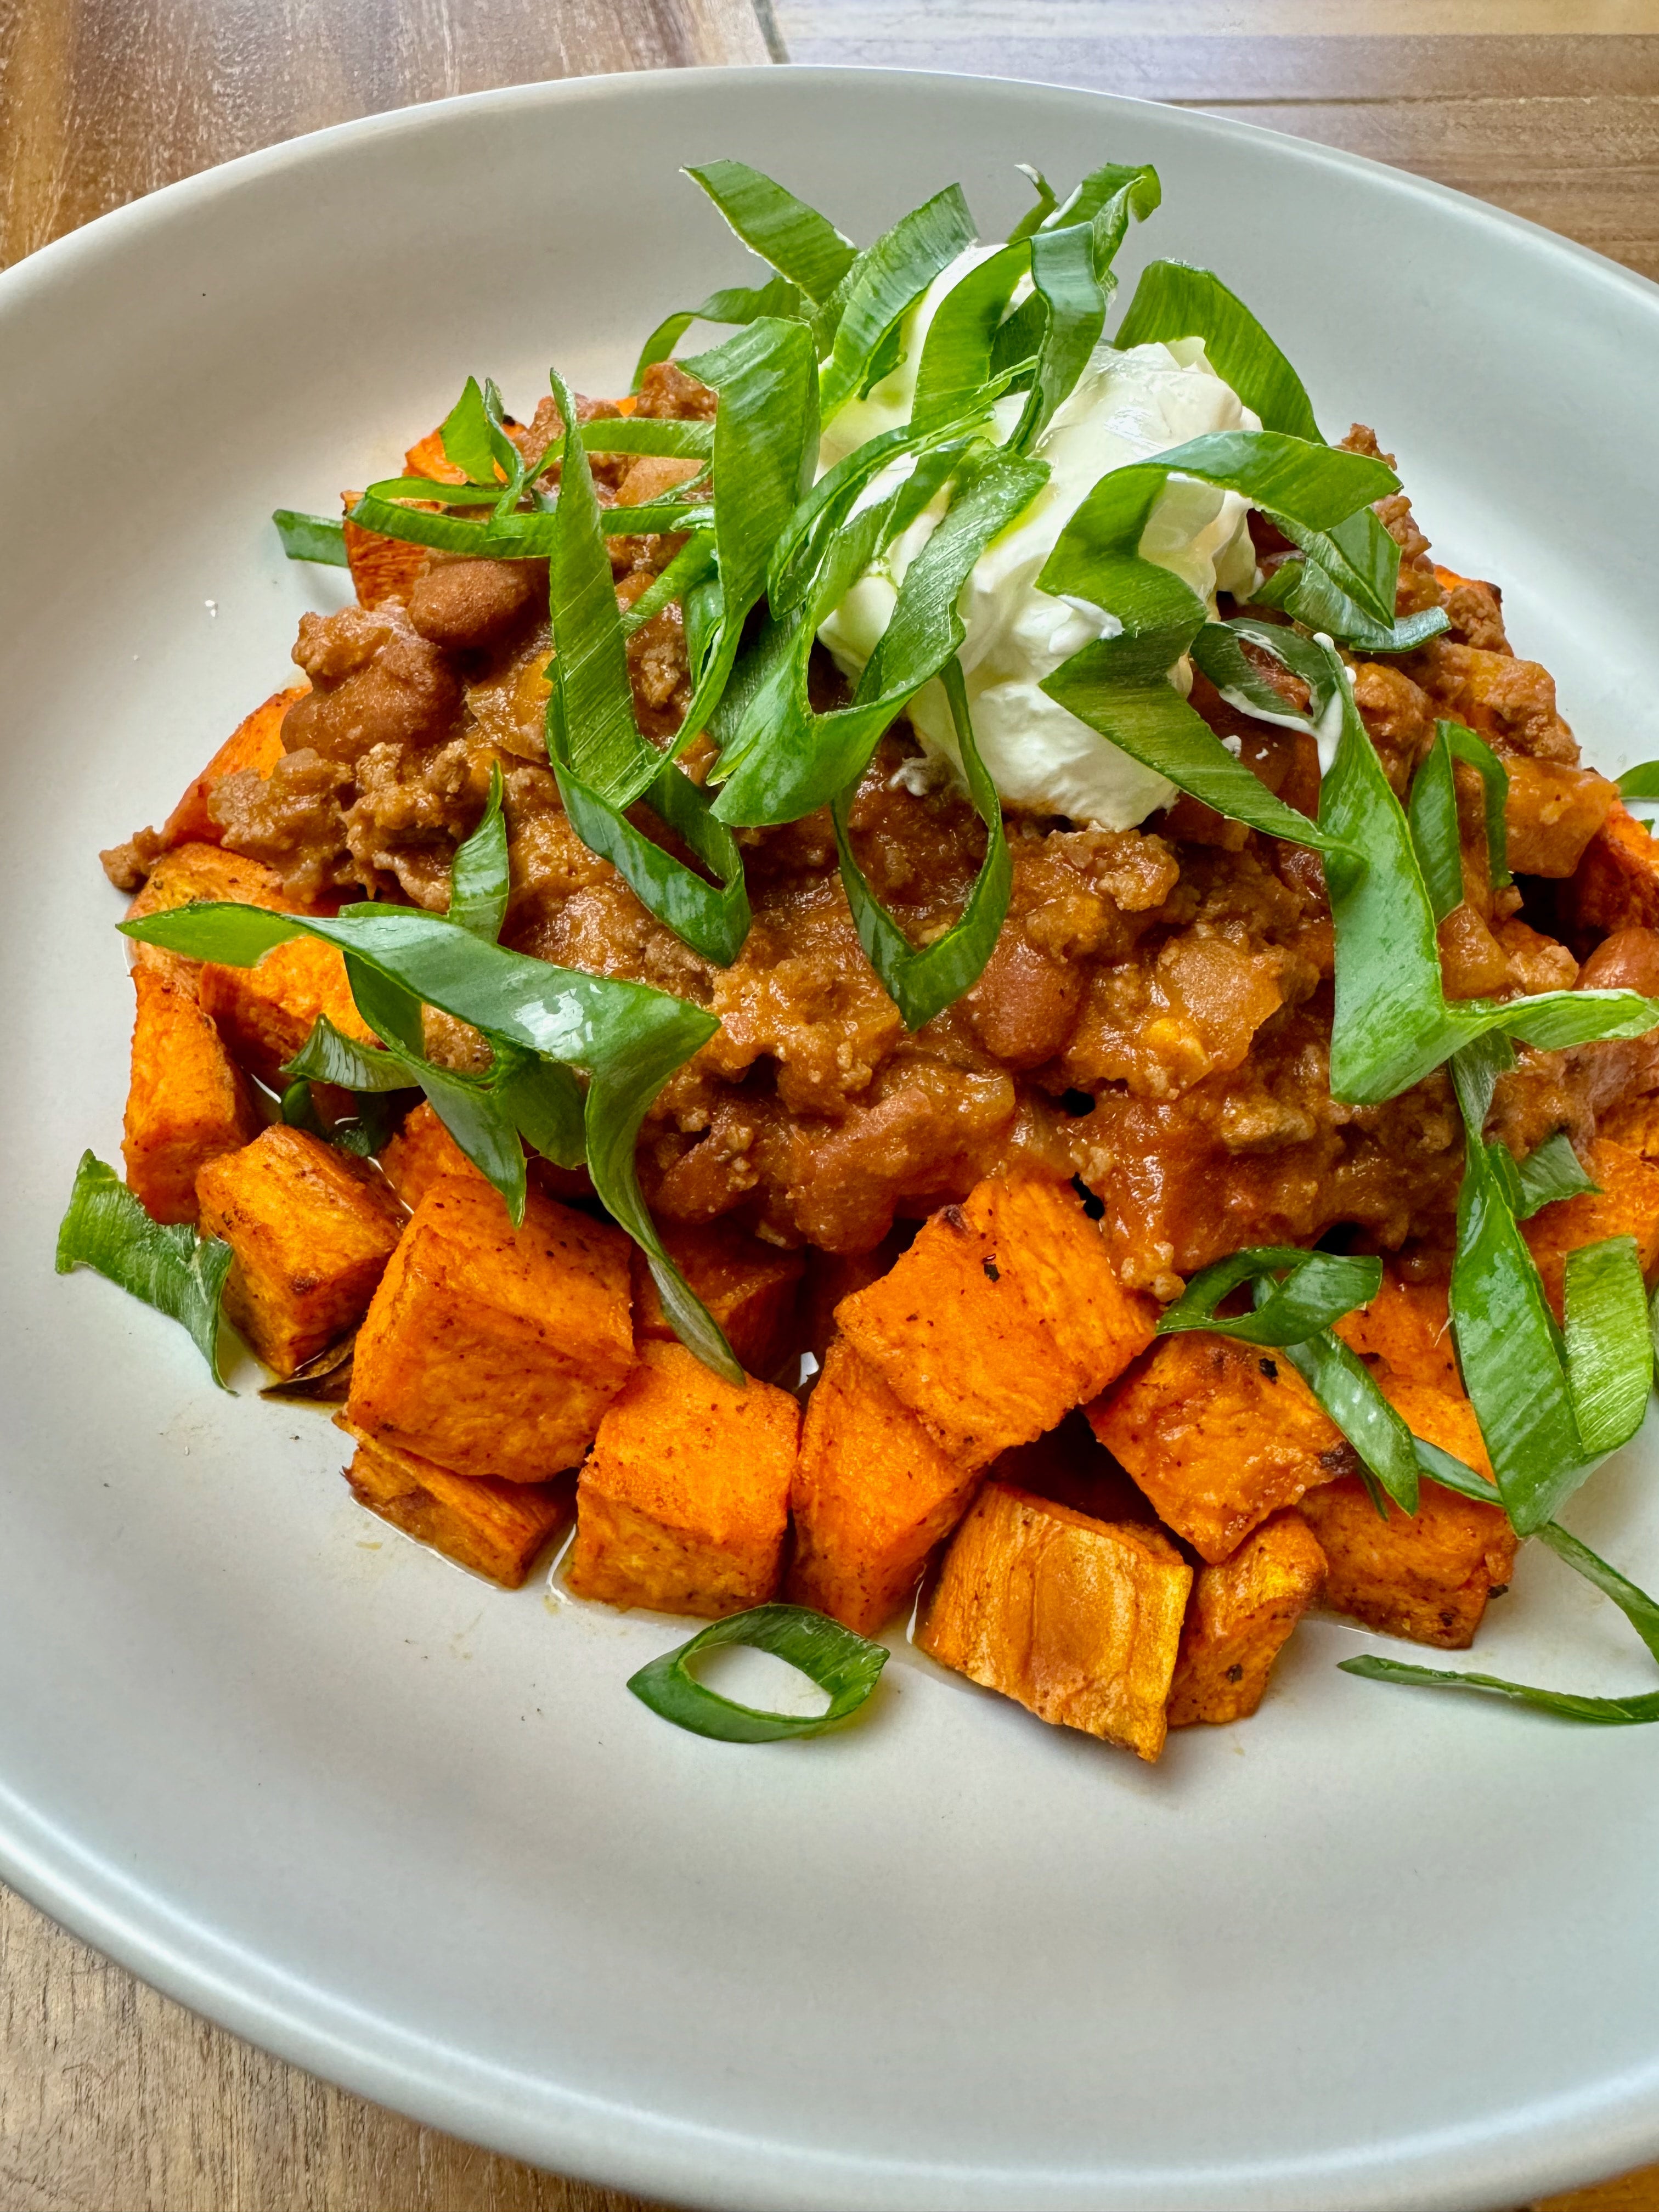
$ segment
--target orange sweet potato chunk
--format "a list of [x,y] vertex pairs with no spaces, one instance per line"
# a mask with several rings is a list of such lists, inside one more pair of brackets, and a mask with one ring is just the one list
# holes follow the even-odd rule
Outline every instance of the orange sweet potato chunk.
[[578,1484],[578,1529],[565,1574],[574,1594],[617,1606],[719,1618],[766,1601],[778,1587],[796,1451],[799,1411],[789,1394],[753,1379],[739,1389],[715,1375],[678,1343],[647,1342],[627,1382],[605,1414]]
[[434,429],[405,451],[404,471],[408,476],[423,477],[441,483],[459,484],[466,481],[465,471],[449,459],[443,446],[441,429]]
[[1659,1163],[1659,1094],[1622,1100],[1600,1118],[1598,1134],[1637,1154],[1650,1164]]
[[155,1220],[192,1224],[198,1219],[197,1175],[210,1161],[251,1144],[261,1125],[242,1078],[228,1058],[214,1023],[202,1012],[187,981],[143,964],[132,969],[137,1003],[123,1144],[127,1185]]
[[1520,1224],[1556,1316],[1562,1319],[1565,1262],[1571,1250],[1611,1237],[1626,1235],[1634,1237],[1644,1275],[1650,1279],[1659,1262],[1659,1169],[1649,1164],[1639,1154],[1606,1137],[1596,1138],[1585,1166],[1600,1192],[1552,1202]]
[[[198,901],[221,901],[254,905],[275,911],[290,911],[290,903],[274,872],[258,861],[227,852],[210,842],[191,842],[163,853],[141,890],[128,905],[128,919],[137,919]],[[155,946],[132,942],[134,965],[153,968],[195,994],[198,991],[201,964]]]
[[[665,1224],[661,1231],[665,1244],[690,1286],[720,1324],[741,1365],[755,1375],[769,1376],[793,1346],[799,1286],[805,1266],[803,1255],[765,1243],[731,1224],[717,1221],[704,1224]],[[638,1340],[675,1341],[674,1333],[665,1316],[656,1286],[641,1252],[633,1254],[635,1329]]]
[[423,1100],[410,1112],[380,1158],[382,1174],[402,1202],[412,1211],[435,1183],[449,1177],[486,1179],[468,1158],[428,1101]]
[[1230,1723],[1255,1714],[1260,1705],[1275,1659],[1304,1613],[1321,1598],[1327,1571],[1323,1551],[1301,1514],[1292,1508],[1269,1517],[1224,1561],[1206,1565],[1196,1574],[1167,1707],[1169,1727]]
[[284,753],[281,727],[288,709],[307,693],[308,686],[303,684],[273,695],[249,714],[229,737],[186,790],[166,823],[162,834],[170,848],[191,842],[219,843],[222,832],[209,811],[209,801],[218,783],[233,772],[251,769],[265,778]]
[[1254,1527],[1351,1466],[1350,1449],[1288,1360],[1273,1352],[1197,1330],[1166,1336],[1087,1411],[1093,1431],[1145,1492],[1162,1519],[1212,1565],[1228,1559]]
[[202,1230],[227,1240],[236,1256],[224,1287],[225,1312],[258,1356],[281,1376],[288,1376],[361,1321],[398,1240],[404,1217],[397,1202],[371,1168],[306,1132],[275,1123],[243,1149],[210,1162],[197,1178]]
[[580,1461],[634,1363],[626,1237],[531,1191],[523,1226],[514,1231],[499,1194],[481,1177],[450,1177],[431,1187],[416,1206],[357,1338],[347,1418],[367,1434],[433,1460],[459,1474],[542,1482]]
[[787,1588],[791,1600],[831,1615],[860,1633],[874,1634],[910,1600],[930,1550],[957,1524],[970,1498],[978,1480],[948,1455],[846,1339],[836,1340],[808,1403],[791,1498],[795,1547]]
[[1577,937],[1596,939],[1629,927],[1659,927],[1659,844],[1621,802],[1615,802],[1597,833],[1589,842],[1570,882],[1560,895],[1560,912],[1569,932]]
[[207,962],[200,969],[199,991],[203,1006],[218,1024],[234,1057],[272,1088],[280,1085],[282,1066],[303,1046],[319,1015],[326,1015],[337,1029],[362,1043],[378,1048],[380,1041],[356,1012],[342,954],[336,947],[314,939],[299,938],[273,948],[252,968],[234,968]]
[[1334,1333],[1363,1357],[1382,1358],[1394,1370],[1458,1395],[1462,1392],[1449,1319],[1448,1281],[1407,1282],[1385,1263],[1380,1291],[1368,1306],[1357,1309],[1334,1324]]
[[915,1637],[919,1647],[943,1664],[1018,1701],[1045,1721],[1079,1729],[1156,1761],[1167,1730],[1165,1711],[1193,1573],[1173,1545],[1150,1527],[1107,1523],[1000,1482],[991,1481],[963,1522],[922,1603]]
[[1457,1458],[1491,1481],[1496,1479],[1474,1408],[1461,1390],[1454,1393],[1380,1362],[1372,1372],[1385,1398],[1400,1413],[1413,1433]]
[[358,1447],[344,1474],[358,1502],[382,1519],[457,1563],[512,1590],[522,1587],[537,1559],[574,1516],[574,1482],[568,1474],[547,1484],[521,1484],[458,1476],[428,1461],[357,1431],[342,1417],[336,1417]]
[[[1390,1501],[1383,1520],[1357,1476],[1346,1476],[1308,1494],[1301,1509],[1326,1555],[1328,1571],[1323,1601],[1327,1607],[1383,1632],[1447,1650],[1466,1649],[1473,1641],[1490,1597],[1508,1587],[1517,1540],[1501,1507],[1465,1498],[1426,1479],[1421,1485],[1419,1514],[1408,1516]],[[1423,1408],[1396,1401],[1420,1434],[1429,1434]],[[1446,1424],[1437,1443],[1453,1433],[1449,1425],[1459,1401],[1447,1399]]]
[[886,1276],[842,1301],[836,1313],[840,1329],[967,1474],[985,1466],[1001,1451],[1033,1440],[1115,1376],[1152,1338],[1155,1310],[1148,1300],[1122,1289],[1100,1234],[1068,1188],[1022,1179],[981,1182],[962,1206],[947,1206],[932,1218]]
[[[343,526],[347,563],[359,604],[371,609],[392,599],[404,600],[430,565],[430,552],[428,547],[370,531],[347,519]],[[436,508],[434,501],[410,502],[422,508]],[[346,495],[347,507],[356,503],[355,495]]]

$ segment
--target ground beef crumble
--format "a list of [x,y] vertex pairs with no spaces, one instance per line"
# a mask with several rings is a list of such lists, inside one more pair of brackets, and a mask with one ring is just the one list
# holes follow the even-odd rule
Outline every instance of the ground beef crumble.
[[[556,963],[649,981],[717,1012],[721,1030],[668,1085],[646,1124],[639,1158],[647,1198],[670,1219],[736,1218],[773,1241],[852,1255],[1016,1159],[1097,1193],[1126,1280],[1171,1296],[1182,1275],[1242,1244],[1306,1241],[1341,1223],[1372,1245],[1443,1261],[1462,1164],[1462,1132],[1443,1072],[1383,1106],[1356,1110],[1329,1097],[1332,935],[1318,858],[1182,800],[1141,830],[1115,833],[1011,816],[1013,896],[1001,939],[975,988],[920,1033],[910,1036],[862,954],[840,880],[827,812],[777,830],[740,831],[755,918],[732,966],[711,965],[661,927],[569,827],[546,762],[543,729],[550,653],[544,564],[431,558],[398,599],[302,620],[294,656],[313,688],[288,714],[276,769],[225,777],[211,802],[226,847],[273,867],[290,896],[313,904],[353,887],[441,911],[454,849],[481,815],[493,763],[503,769],[514,888],[504,943]],[[1511,653],[1494,587],[1437,570],[1403,493],[1377,508],[1401,549],[1399,611],[1444,605],[1452,628],[1410,656],[1355,667],[1355,699],[1395,789],[1403,793],[1445,714],[1485,735],[1511,769],[1511,848],[1538,895],[1488,885],[1479,778],[1459,769],[1466,897],[1440,932],[1448,993],[1503,996],[1572,984],[1578,963],[1550,931],[1549,884],[1568,876],[1613,802],[1613,786],[1583,768],[1545,670]],[[851,812],[860,857],[882,900],[920,942],[956,918],[983,855],[983,827],[952,789],[915,791],[896,772],[916,748],[902,723],[878,747]],[[1586,1141],[1609,1097],[1659,1082],[1659,1049],[1643,1042],[1556,1055],[1527,1050],[1499,1088],[1495,1127],[1522,1152],[1557,1128]],[[1200,678],[1192,701],[1270,788],[1311,813],[1319,781],[1311,738],[1238,716]],[[641,728],[659,743],[678,725],[690,688],[678,607],[634,633],[628,656]],[[600,500],[636,505],[682,481],[690,464],[596,456]],[[714,396],[671,363],[647,374],[636,410],[644,418],[710,420]],[[681,542],[655,536],[610,541],[619,601],[633,604]],[[141,881],[157,850],[147,832],[107,857],[125,888]],[[432,1047],[464,1065],[477,1046],[459,1024],[435,1024]],[[1659,973],[1658,937],[1611,962],[1620,974]],[[558,429],[550,400],[519,436],[537,453]],[[1287,549],[1262,525],[1257,557],[1271,567]],[[1295,696],[1300,688],[1263,657],[1261,671]],[[1373,434],[1357,428],[1344,444],[1376,453]]]

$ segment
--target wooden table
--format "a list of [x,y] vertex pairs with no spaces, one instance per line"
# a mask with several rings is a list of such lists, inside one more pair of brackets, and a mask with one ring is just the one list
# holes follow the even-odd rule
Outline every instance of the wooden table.
[[[1577,238],[1654,277],[1659,269],[1659,0],[0,0],[0,262],[9,262],[124,201],[228,158],[323,125],[441,95],[545,77],[702,63],[865,62],[1047,78],[1200,106],[1354,149],[1449,182]],[[185,2013],[0,1891],[0,2202],[8,2212],[644,2212],[637,2201],[544,2174],[438,2135],[307,2077]],[[1658,2169],[1552,2202],[1549,2212],[1659,2212]]]

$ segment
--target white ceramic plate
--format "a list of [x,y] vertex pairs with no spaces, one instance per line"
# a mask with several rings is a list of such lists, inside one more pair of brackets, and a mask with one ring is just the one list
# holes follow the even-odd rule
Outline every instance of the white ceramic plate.
[[[898,1654],[868,1721],[837,1738],[762,1750],[710,1747],[656,1722],[623,1684],[684,1626],[494,1593],[362,1516],[345,1495],[337,1434],[314,1413],[213,1393],[185,1338],[96,1278],[53,1279],[52,1235],[82,1145],[116,1157],[131,999],[94,848],[154,818],[246,709],[284,680],[295,617],[329,579],[283,562],[266,518],[278,503],[325,509],[438,417],[471,368],[530,405],[550,359],[589,392],[623,389],[634,344],[665,311],[746,270],[679,162],[737,154],[781,176],[861,237],[955,177],[994,235],[1024,203],[1019,159],[1066,180],[1103,158],[1156,160],[1166,188],[1153,249],[1216,266],[1299,363],[1325,424],[1375,423],[1447,558],[1502,581],[1514,636],[1557,671],[1567,714],[1602,763],[1659,752],[1650,658],[1659,470],[1652,426],[1659,292],[1603,261],[1466,199],[1335,153],[1194,115],[1085,94],[953,78],[790,70],[617,79],[529,88],[372,119],[254,156],[113,215],[0,277],[0,575],[7,1034],[0,1571],[0,1870],[51,1912],[173,1994],[300,2063],[448,2129],[562,2169],[705,2205],[895,2212],[1337,2212],[1492,2205],[1659,2154],[1659,2010],[1653,1997],[1659,1731],[1575,1729],[1480,1701],[1392,1691],[1334,1671],[1365,1638],[1334,1622],[1303,1630],[1253,1723],[1180,1735],[1152,1771]],[[1611,1610],[1547,1557],[1527,1558],[1480,1650],[1491,1669],[1594,1690],[1649,1686],[1649,1662]],[[1569,1517],[1644,1583],[1659,1577],[1654,1450],[1639,1445],[1601,1475]]]

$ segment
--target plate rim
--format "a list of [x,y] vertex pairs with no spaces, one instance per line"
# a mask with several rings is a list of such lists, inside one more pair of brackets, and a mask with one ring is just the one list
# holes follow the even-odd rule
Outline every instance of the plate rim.
[[[170,1998],[295,2066],[413,2119],[574,2179],[733,2212],[951,2212],[969,2201],[989,2206],[1012,2186],[1034,2208],[1127,2211],[1150,2186],[1162,2212],[1213,2212],[1219,2189],[1237,2212],[1469,2212],[1565,2187],[1659,2158],[1659,2038],[1650,2065],[1528,2107],[1507,2122],[1433,2130],[1373,2151],[1240,2167],[1048,2173],[830,2155],[778,2139],[672,2120],[453,2051],[227,1945],[210,1924],[186,1920],[161,1897],[45,1820],[0,1778],[0,1877],[37,1910]],[[0,347],[10,317],[144,232],[346,144],[441,127],[447,113],[671,98],[683,88],[804,81],[1000,88],[1121,110],[1157,109],[1205,137],[1272,143],[1279,155],[1316,170],[1356,173],[1402,200],[1426,203],[1466,223],[1518,236],[1531,252],[1554,255],[1650,315],[1659,310],[1659,283],[1532,220],[1376,159],[1236,118],[1099,88],[962,70],[768,63],[611,72],[494,87],[355,117],[241,155],[115,207],[0,270]]]

